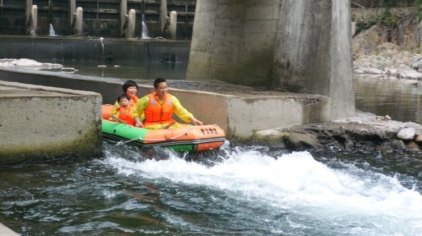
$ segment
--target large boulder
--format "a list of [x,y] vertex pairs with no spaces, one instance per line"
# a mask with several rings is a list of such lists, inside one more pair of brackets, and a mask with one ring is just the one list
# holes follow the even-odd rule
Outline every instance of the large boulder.
[[402,140],[409,141],[413,140],[415,137],[415,129],[413,128],[405,128],[401,129],[397,134],[397,137]]

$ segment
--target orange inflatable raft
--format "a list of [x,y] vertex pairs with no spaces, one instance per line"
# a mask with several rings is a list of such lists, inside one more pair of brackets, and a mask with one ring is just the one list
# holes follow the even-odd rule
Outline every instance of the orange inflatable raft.
[[218,125],[203,125],[199,126],[187,125],[182,125],[178,128],[166,129],[151,130],[144,128],[140,128],[123,123],[111,121],[109,120],[111,113],[112,105],[102,105],[102,131],[104,136],[110,138],[145,146],[156,145],[170,148],[176,151],[187,152],[214,150],[219,148],[225,143],[225,133]]

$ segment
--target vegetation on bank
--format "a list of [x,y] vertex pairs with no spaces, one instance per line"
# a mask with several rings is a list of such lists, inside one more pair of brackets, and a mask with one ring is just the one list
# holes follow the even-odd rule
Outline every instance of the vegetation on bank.
[[372,5],[367,6],[379,6],[382,8],[367,8],[353,9],[354,15],[353,19],[356,23],[356,29],[353,38],[353,49],[354,69],[355,73],[366,74],[381,74],[394,77],[418,80],[422,80],[422,0],[380,0],[376,1],[370,1]]
[[[360,0],[352,0],[352,7],[369,8],[385,8],[381,15],[374,18],[368,19],[362,22],[357,22],[355,34],[356,35],[363,31],[368,29],[377,24],[387,27],[391,29],[397,28],[403,20],[407,20],[404,18],[416,18],[419,22],[422,18],[422,0]],[[400,15],[393,12],[391,8],[400,8],[403,7],[412,7],[416,9],[409,15]]]
[[386,7],[409,7],[416,6],[422,4],[422,0],[352,0],[352,7],[365,7],[369,8]]

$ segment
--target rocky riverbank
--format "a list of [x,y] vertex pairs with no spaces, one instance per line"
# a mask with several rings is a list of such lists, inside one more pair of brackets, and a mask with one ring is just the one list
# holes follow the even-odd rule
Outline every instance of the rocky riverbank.
[[265,142],[273,145],[282,146],[290,150],[319,150],[342,151],[364,151],[399,152],[408,151],[420,153],[422,149],[422,125],[411,122],[401,122],[392,120],[388,117],[376,116],[369,113],[358,112],[357,116],[350,118],[327,123],[313,124],[282,129],[276,129],[257,131],[254,138],[260,142]]
[[358,74],[376,74],[392,76],[399,78],[422,80],[422,24],[421,20],[415,12],[408,15],[395,18],[394,22],[387,23],[378,23],[367,29],[360,32],[353,37],[353,50],[354,72]]

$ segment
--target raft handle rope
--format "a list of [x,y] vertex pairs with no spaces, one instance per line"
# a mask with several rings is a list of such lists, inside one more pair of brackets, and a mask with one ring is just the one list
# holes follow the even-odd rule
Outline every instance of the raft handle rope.
[[196,127],[194,125],[194,127],[187,129],[186,132],[182,133],[181,135],[169,138],[163,139],[143,139],[140,137],[138,137],[134,139],[124,141],[120,141],[115,145],[126,144],[135,141],[139,141],[137,140],[144,141],[161,141],[174,140],[179,138],[183,136],[188,134],[188,132]]

